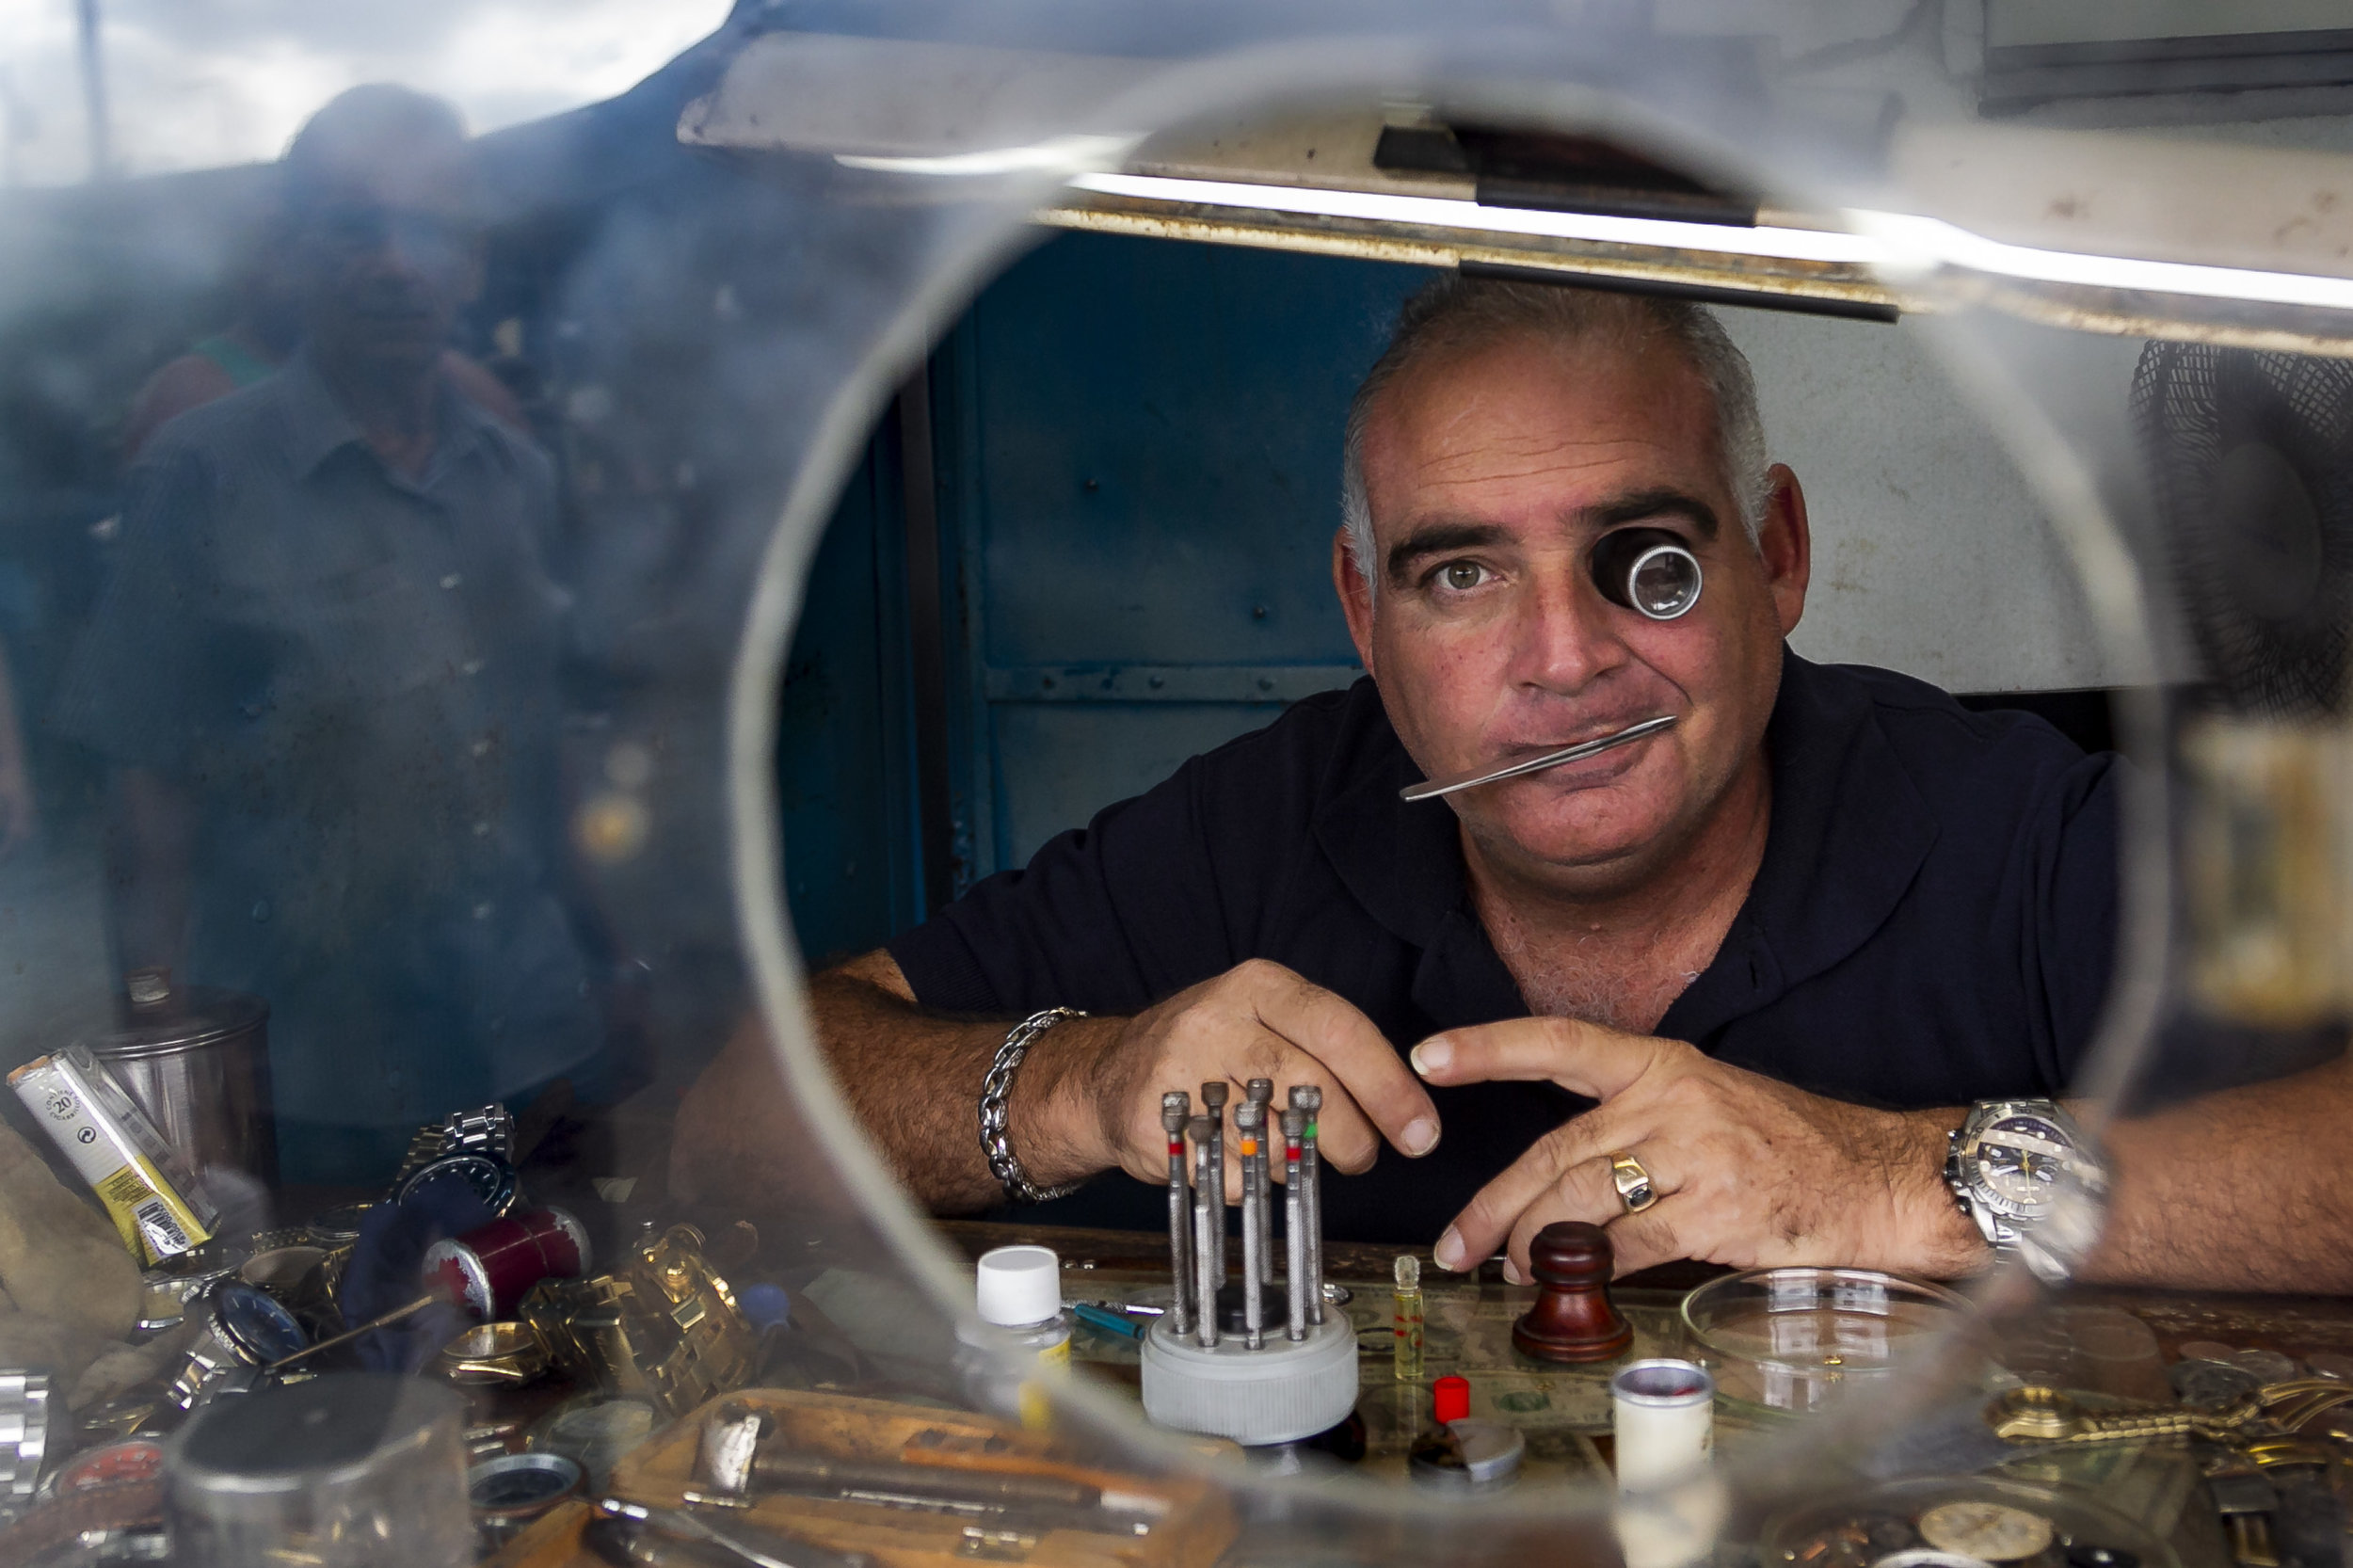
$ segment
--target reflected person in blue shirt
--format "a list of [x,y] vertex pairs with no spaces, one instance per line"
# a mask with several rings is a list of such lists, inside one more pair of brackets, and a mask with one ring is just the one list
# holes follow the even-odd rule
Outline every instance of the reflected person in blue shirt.
[[443,355],[456,315],[481,280],[480,227],[464,129],[448,104],[391,86],[345,92],[305,125],[283,162],[287,265],[300,293],[304,344],[276,375],[166,424],[130,472],[116,572],[77,653],[62,712],[64,726],[114,761],[108,872],[119,959],[126,968],[165,965],[183,980],[255,993],[268,1002],[281,1171],[292,1181],[380,1180],[417,1125],[459,1106],[524,1092],[588,1060],[603,1043],[582,948],[557,888],[563,862],[556,758],[562,600],[541,560],[557,504],[550,458],[451,383]]

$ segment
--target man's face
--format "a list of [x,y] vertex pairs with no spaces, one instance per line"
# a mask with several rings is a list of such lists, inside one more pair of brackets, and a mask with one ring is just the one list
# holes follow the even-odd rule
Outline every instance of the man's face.
[[[1717,450],[1714,403],[1704,379],[1678,353],[1521,338],[1434,356],[1390,384],[1367,430],[1363,461],[1375,534],[1375,594],[1336,545],[1336,574],[1357,648],[1409,753],[1432,778],[1493,767],[1672,712],[1680,722],[1668,731],[1576,764],[1448,797],[1493,868],[1576,896],[1605,896],[1635,887],[1695,837],[1746,766],[1761,766],[1761,741],[1778,687],[1781,642],[1801,614],[1809,552],[1802,500],[1788,471],[1778,468],[1759,547],[1748,541]],[[1697,606],[1674,621],[1655,621],[1603,598],[1590,573],[1592,548],[1605,533],[1636,525],[1670,530],[1701,560],[1705,584]]]
[[353,155],[315,194],[296,225],[306,329],[326,353],[344,361],[394,373],[421,368],[437,360],[460,309],[479,286],[479,231],[466,210],[462,152],[455,147],[408,156]]

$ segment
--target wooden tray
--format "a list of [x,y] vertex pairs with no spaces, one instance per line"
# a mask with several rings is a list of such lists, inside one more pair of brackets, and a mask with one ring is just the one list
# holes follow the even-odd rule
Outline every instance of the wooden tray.
[[[1032,1533],[947,1513],[784,1495],[762,1495],[751,1510],[725,1515],[808,1540],[839,1552],[867,1554],[885,1568],[935,1568],[991,1561],[1029,1564],[1035,1568],[1210,1568],[1237,1535],[1226,1497],[1208,1482],[1190,1476],[1144,1477],[1091,1466],[1052,1437],[963,1412],[815,1392],[751,1389],[724,1396],[654,1435],[616,1467],[606,1492],[648,1506],[682,1507],[684,1491],[696,1488],[698,1439],[708,1416],[724,1404],[764,1411],[776,1424],[774,1442],[839,1459],[888,1460],[1059,1478],[1162,1499],[1168,1508],[1146,1535],[1064,1528]],[[491,1561],[498,1568],[585,1568],[599,1560],[580,1545],[580,1531],[594,1512],[585,1503],[561,1506],[508,1543]]]

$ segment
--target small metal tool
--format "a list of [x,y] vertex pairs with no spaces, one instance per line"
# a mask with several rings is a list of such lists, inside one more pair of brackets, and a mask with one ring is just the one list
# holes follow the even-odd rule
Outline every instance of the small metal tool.
[[401,1322],[434,1305],[451,1304],[448,1292],[437,1290],[416,1298],[330,1337],[319,1340],[267,1365],[264,1369],[272,1374],[319,1354],[350,1345],[368,1335]]
[[1255,1352],[1264,1345],[1262,1299],[1265,1241],[1260,1210],[1260,1190],[1265,1176],[1263,1129],[1266,1108],[1246,1098],[1234,1112],[1241,1159],[1242,1250],[1241,1284],[1245,1344]]
[[1305,1339],[1308,1323],[1307,1292],[1308,1261],[1304,1217],[1304,1181],[1302,1174],[1302,1135],[1305,1123],[1305,1113],[1295,1106],[1281,1112],[1280,1123],[1286,1144],[1287,1174],[1286,1193],[1287,1299],[1286,1336],[1294,1341]]
[[1211,1270],[1213,1288],[1222,1288],[1227,1280],[1224,1215],[1225,1202],[1225,1112],[1231,1086],[1224,1080],[1204,1081],[1201,1090],[1203,1112],[1211,1119],[1212,1169],[1214,1173],[1214,1201],[1218,1221],[1216,1230],[1218,1240],[1214,1257],[1203,1256],[1200,1264]]
[[1322,1101],[1320,1086],[1297,1085],[1289,1091],[1290,1103],[1304,1113],[1301,1142],[1302,1216],[1307,1274],[1306,1290],[1309,1322],[1320,1326],[1325,1319],[1325,1301],[1322,1288],[1322,1268],[1319,1141],[1320,1133],[1319,1118]]
[[871,1563],[872,1560],[860,1555],[844,1555],[805,1542],[785,1538],[764,1530],[755,1533],[732,1524],[723,1527],[680,1509],[648,1507],[608,1496],[598,1503],[599,1512],[609,1517],[628,1521],[676,1540],[701,1542],[753,1568],[845,1568]]
[[1523,776],[1587,759],[1661,732],[1678,723],[1678,715],[1665,714],[1643,720],[1620,731],[1498,767],[1441,781],[1427,781],[1400,791],[1401,799],[1410,803],[1439,797],[1465,790]]
[[1176,1328],[1179,1335],[1192,1333],[1193,1293],[1190,1230],[1192,1219],[1184,1130],[1190,1118],[1190,1096],[1185,1091],[1169,1091],[1162,1096],[1161,1121],[1167,1136],[1169,1235]]
[[1193,1215],[1194,1230],[1193,1279],[1196,1314],[1194,1329],[1198,1342],[1204,1349],[1214,1348],[1219,1340],[1216,1277],[1212,1263],[1212,1254],[1222,1254],[1224,1239],[1222,1196],[1214,1195],[1214,1161],[1218,1154],[1212,1138],[1213,1121],[1209,1116],[1195,1116],[1191,1125],[1195,1162]]
[[1274,1112],[1272,1107],[1274,1086],[1272,1080],[1260,1078],[1249,1080],[1245,1085],[1245,1098],[1262,1109],[1258,1133],[1261,1145],[1261,1178],[1258,1185],[1259,1227],[1261,1238],[1262,1284],[1272,1285],[1274,1275],[1273,1219],[1272,1209],[1272,1148],[1269,1141],[1277,1130]]

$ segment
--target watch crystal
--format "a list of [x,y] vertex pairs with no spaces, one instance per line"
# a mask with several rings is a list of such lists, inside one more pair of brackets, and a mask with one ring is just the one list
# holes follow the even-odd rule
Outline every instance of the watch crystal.
[[228,1281],[219,1288],[215,1297],[216,1315],[224,1336],[258,1364],[266,1365],[295,1354],[310,1342],[296,1319],[265,1292],[241,1281]]
[[2023,1213],[2039,1213],[2051,1204],[2073,1147],[2049,1123],[2029,1115],[2001,1118],[1978,1135],[1977,1156],[1981,1179],[1991,1194]]

